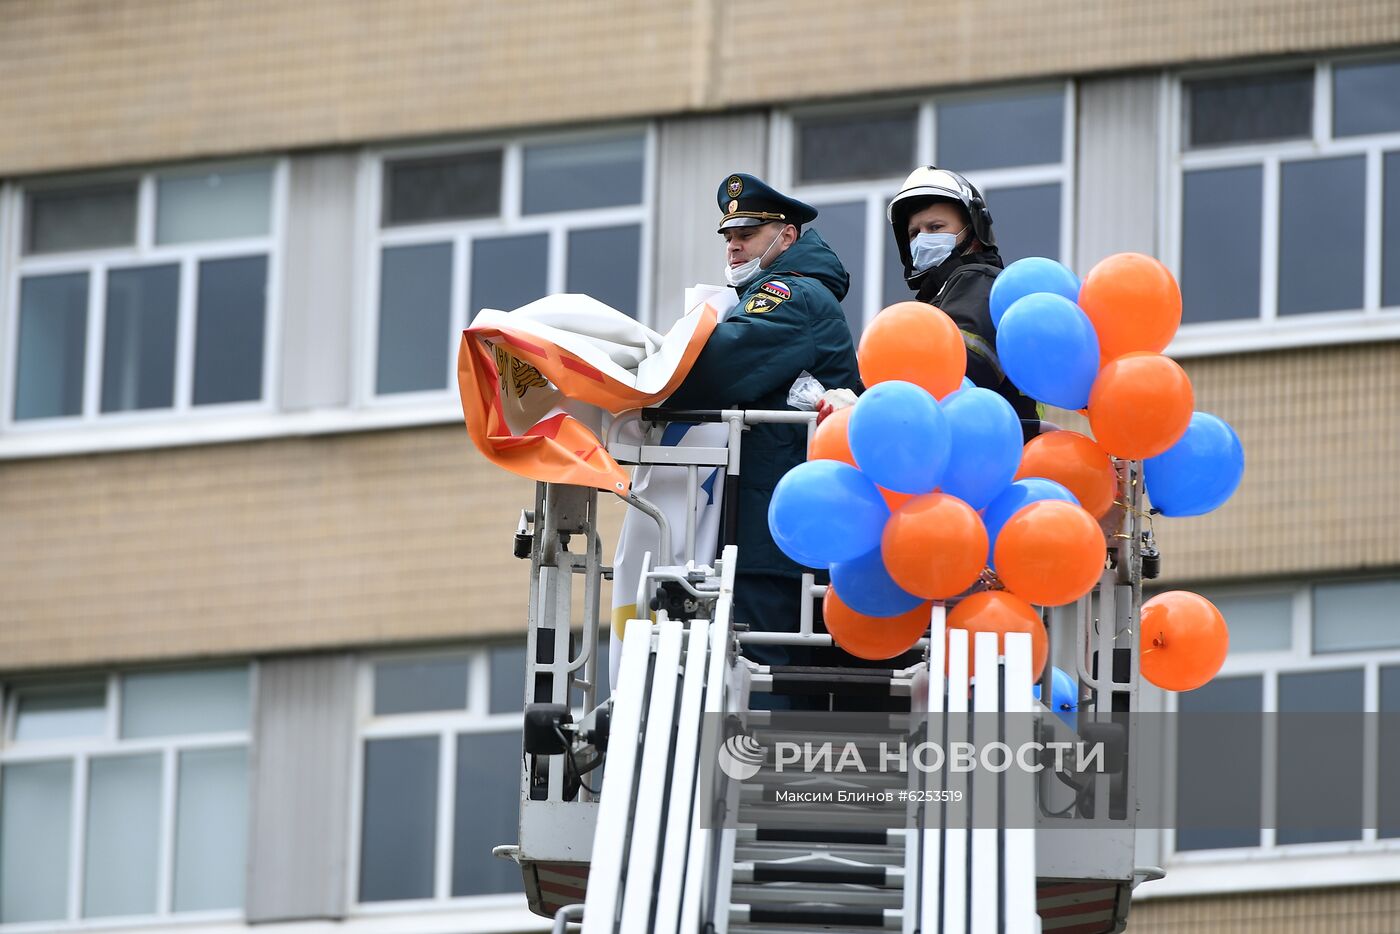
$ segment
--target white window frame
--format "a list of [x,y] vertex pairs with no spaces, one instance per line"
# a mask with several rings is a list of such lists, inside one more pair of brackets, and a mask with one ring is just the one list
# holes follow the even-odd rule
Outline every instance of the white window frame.
[[[1159,832],[1165,877],[1134,892],[1134,899],[1258,891],[1393,881],[1400,876],[1400,838],[1379,838],[1377,831],[1378,800],[1377,723],[1370,720],[1363,754],[1362,799],[1362,839],[1319,843],[1277,844],[1275,827],[1262,826],[1259,846],[1175,852],[1175,830],[1167,825]],[[1379,709],[1380,668],[1400,666],[1400,648],[1312,654],[1312,587],[1332,581],[1312,580],[1209,589],[1214,594],[1243,597],[1292,594],[1291,647],[1285,650],[1231,653],[1217,676],[1262,676],[1262,704],[1265,712],[1277,710],[1278,678],[1282,674],[1349,670],[1363,671],[1363,705],[1369,713]],[[1259,802],[1264,824],[1269,824],[1274,806],[1274,789],[1266,768]],[[1175,736],[1169,731],[1164,767],[1167,788],[1171,788],[1176,765]],[[1178,711],[1178,695],[1165,691],[1165,712],[1169,715]],[[1274,755],[1276,739],[1266,731],[1262,747],[1265,758]],[[1167,803],[1168,825],[1175,823],[1175,795]]]
[[[37,934],[41,932],[177,926],[187,924],[198,925],[244,918],[244,908],[181,912],[173,909],[179,754],[184,751],[243,748],[249,760],[249,793],[251,797],[254,698],[257,690],[257,663],[247,663],[249,691],[249,727],[243,730],[134,739],[120,738],[122,692],[121,677],[140,672],[112,672],[92,678],[37,679],[19,678],[3,685],[3,730],[0,734],[0,767],[22,763],[69,760],[72,764],[72,778],[67,888],[67,917],[62,920],[0,924],[2,934]],[[87,830],[88,772],[92,759],[153,753],[161,755],[161,822],[158,851],[156,913],[142,916],[82,917]],[[18,695],[26,688],[85,684],[104,681],[106,693],[106,719],[102,735],[18,742],[11,740],[16,723]],[[192,672],[201,670],[180,668],[171,671]]]
[[[356,675],[355,707],[356,731],[349,820],[350,853],[347,868],[347,887],[350,917],[380,916],[448,909],[528,911],[523,894],[504,893],[463,896],[451,896],[455,809],[457,736],[468,733],[481,734],[523,731],[523,694],[521,710],[490,714],[490,649],[497,645],[517,645],[516,641],[490,643],[368,655],[360,659]],[[369,740],[435,736],[438,741],[437,807],[433,891],[431,898],[363,902],[359,900],[364,796],[364,758],[366,744]],[[374,668],[379,662],[436,661],[457,657],[468,660],[467,697],[461,710],[376,716],[373,712]]]
[[[865,266],[862,284],[862,320],[866,326],[884,306],[882,291],[887,251],[894,248],[886,214],[888,204],[909,173],[919,166],[934,164],[937,140],[936,110],[939,104],[997,100],[1035,92],[1062,90],[1064,97],[1061,159],[1058,163],[980,170],[949,166],[971,180],[988,198],[998,189],[1056,183],[1061,186],[1059,261],[1073,268],[1076,205],[1075,167],[1077,112],[1076,89],[1073,79],[1060,82],[1002,86],[964,92],[892,98],[795,108],[777,113],[771,125],[768,171],[774,186],[816,206],[838,202],[865,201]],[[804,118],[831,116],[859,116],[912,107],[916,109],[915,161],[896,176],[848,181],[800,183],[795,182],[796,124]],[[812,225],[820,230],[820,217]]]
[[[640,227],[638,294],[638,320],[648,325],[655,317],[651,302],[657,146],[655,124],[631,123],[590,130],[488,138],[426,146],[384,148],[368,151],[362,156],[359,175],[361,277],[355,403],[369,409],[441,410],[448,404],[460,419],[456,385],[457,337],[468,325],[473,311],[467,307],[470,290],[470,240],[479,237],[501,237],[544,233],[550,239],[545,294],[560,293],[566,288],[568,234],[573,231],[635,224]],[[382,251],[386,247],[448,243],[452,246],[452,285],[449,332],[444,336],[445,389],[380,395],[377,391],[379,292]],[[576,144],[642,136],[644,149],[641,202],[636,205],[529,214],[523,214],[523,149],[535,146]],[[395,160],[468,153],[502,149],[501,212],[491,217],[382,226],[383,178],[386,164]]]
[[[1186,71],[1168,77],[1163,83],[1161,124],[1164,152],[1159,234],[1162,261],[1180,278],[1184,175],[1198,169],[1262,166],[1263,195],[1261,220],[1260,305],[1257,316],[1230,321],[1184,324],[1166,352],[1179,358],[1258,350],[1371,341],[1400,336],[1400,306],[1381,306],[1383,152],[1400,150],[1400,132],[1339,138],[1332,138],[1332,69],[1337,65],[1400,60],[1400,49],[1357,56],[1296,59]],[[1359,155],[1366,158],[1363,231],[1363,306],[1358,309],[1279,316],[1277,312],[1281,164],[1290,161]],[[1311,138],[1183,150],[1184,84],[1195,79],[1268,74],[1306,66],[1313,68],[1313,116]]]
[[[174,423],[253,416],[275,412],[280,373],[282,265],[289,167],[286,157],[229,162],[185,164],[0,185],[0,271],[0,325],[3,329],[3,378],[0,382],[0,453],[12,441],[45,441],[58,433],[136,431]],[[106,276],[109,269],[174,263],[180,267],[174,398],[170,408],[101,413],[101,372],[106,304]],[[268,256],[261,397],[258,401],[192,405],[199,263],[206,260],[243,257],[256,254]],[[83,407],[79,415],[15,420],[13,408],[17,374],[20,282],[26,275],[85,273],[89,276]],[[156,242],[157,179],[260,167],[271,170],[269,229],[265,236],[161,245]],[[137,197],[135,244],[128,246],[26,256],[22,252],[25,192],[118,180],[136,181]]]

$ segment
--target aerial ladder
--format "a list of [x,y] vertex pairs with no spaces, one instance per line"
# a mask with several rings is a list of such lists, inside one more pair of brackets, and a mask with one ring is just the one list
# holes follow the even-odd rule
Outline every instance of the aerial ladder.
[[[716,934],[758,932],[896,930],[906,932],[1107,932],[1124,930],[1132,888],[1162,870],[1135,866],[1138,657],[1136,627],[1144,574],[1155,575],[1156,553],[1142,519],[1140,464],[1119,461],[1121,521],[1110,533],[1104,572],[1095,590],[1077,603],[1044,612],[1050,648],[1037,700],[1032,697],[1031,639],[1027,634],[975,634],[945,627],[945,606],[933,604],[926,637],[893,668],[766,666],[743,657],[745,643],[831,646],[814,612],[826,588],[804,575],[801,616],[790,633],[751,632],[731,619],[738,552],[732,541],[743,433],[750,425],[788,421],[814,428],[815,413],[644,409],[621,418],[607,431],[607,450],[619,463],[684,469],[689,509],[680,528],[657,506],[631,491],[626,504],[656,522],[660,555],[672,555],[672,535],[685,535],[684,565],[644,563],[637,586],[638,617],[626,627],[615,692],[598,683],[601,583],[610,576],[598,530],[598,490],[538,482],[533,507],[521,512],[515,554],[531,561],[526,696],[518,843],[496,847],[496,854],[519,863],[531,910],[555,920],[555,932],[581,922],[584,934]],[[957,743],[1020,745],[1030,741],[1098,744],[1102,752],[1093,769],[895,770],[836,780],[859,803],[878,795],[882,808],[846,803],[827,786],[800,807],[782,805],[778,790],[796,787],[774,760],[776,747],[888,749],[929,741],[948,751]],[[724,467],[727,538],[714,561],[695,562],[695,505],[700,473]],[[667,423],[703,421],[727,426],[725,446],[677,448],[659,443]],[[842,700],[872,697],[882,714],[786,716],[770,698],[801,696],[810,707],[842,709]],[[1079,690],[1073,729],[1050,709],[1052,662],[1070,672]],[[624,417],[641,421],[627,442],[618,428]]]

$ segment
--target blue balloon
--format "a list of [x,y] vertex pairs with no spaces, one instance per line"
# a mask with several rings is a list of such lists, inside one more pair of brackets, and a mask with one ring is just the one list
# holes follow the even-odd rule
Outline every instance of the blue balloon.
[[990,311],[994,326],[999,326],[1004,315],[1011,305],[1020,298],[1039,292],[1058,294],[1073,302],[1077,302],[1081,284],[1077,277],[1066,267],[1051,259],[1040,257],[1027,257],[1011,263],[994,280],[989,297]]
[[1013,482],[986,507],[983,517],[989,540],[988,567],[994,567],[993,558],[997,536],[1004,525],[1016,512],[1030,504],[1045,500],[1060,500],[1080,505],[1076,497],[1065,487],[1057,482],[1044,478],[1032,477]]
[[989,389],[974,388],[957,391],[944,399],[941,406],[949,426],[951,439],[950,459],[941,484],[942,492],[960,498],[976,509],[984,508],[1012,481],[1019,465],[1023,448],[1023,433],[1018,415],[1006,399]]
[[1151,505],[1164,515],[1179,517],[1202,515],[1219,507],[1234,493],[1241,481],[1244,469],[1244,452],[1239,438],[1229,424],[1216,416],[1201,412],[1194,412],[1185,435],[1165,452],[1144,462],[1144,478]]
[[889,575],[884,563],[881,551],[878,547],[870,552],[853,560],[834,563],[830,566],[831,584],[843,602],[858,613],[874,617],[893,617],[911,611],[925,601],[921,598],[911,594],[899,587]]
[[807,567],[824,568],[833,563],[856,558],[878,547],[889,510],[874,483],[854,467],[839,461],[819,460],[800,464],[783,476],[774,489],[768,512],[769,528],[777,545],[788,557]]
[[1099,344],[1092,323],[1079,307],[1063,296],[1047,293],[1036,293],[1017,299],[1006,312],[997,333],[997,350],[1004,372],[1021,391],[1039,401],[1071,410],[1084,409],[1099,369]]
[[[1077,711],[1079,699],[1077,684],[1065,671],[1057,667],[1052,667],[1052,676],[1050,709],[1067,725],[1072,729],[1076,728]],[[1038,701],[1041,696],[1041,686],[1038,680],[1033,688],[1033,695]]]
[[902,493],[921,494],[933,491],[941,481],[949,458],[950,432],[943,412],[934,397],[919,386],[903,381],[886,381],[872,387],[858,400],[848,426],[848,437],[853,458],[870,480],[884,488]]
[[974,388],[975,384],[970,378],[965,376],[962,380],[959,390]]

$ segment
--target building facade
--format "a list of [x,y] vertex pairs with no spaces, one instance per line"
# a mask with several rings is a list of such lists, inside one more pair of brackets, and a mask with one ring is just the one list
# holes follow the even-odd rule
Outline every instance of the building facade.
[[[510,308],[554,291],[585,291],[663,331],[679,315],[683,287],[720,278],[713,190],[726,173],[750,170],[819,207],[816,225],[853,273],[845,310],[854,330],[904,296],[883,207],[912,166],[934,162],[965,172],[986,191],[1005,257],[1054,256],[1082,274],[1107,254],[1133,249],[1162,257],[1182,282],[1186,316],[1171,351],[1192,375],[1198,406],[1235,426],[1247,450],[1246,480],[1230,504],[1204,519],[1155,521],[1167,584],[1214,597],[1232,625],[1232,654],[1213,685],[1179,698],[1147,697],[1161,709],[1400,711],[1400,414],[1400,7],[1390,0],[996,2],[984,5],[690,0],[551,3],[139,0],[104,5],[54,0],[0,6],[0,933],[133,927],[175,931],[525,931],[546,927],[525,910],[517,872],[489,849],[513,841],[527,571],[507,545],[531,486],[493,469],[469,447],[455,396],[455,336],[479,307]],[[1400,820],[1390,775],[1372,741],[1335,783],[1355,818],[1327,839],[1291,840],[1264,817],[1285,789],[1260,786],[1260,828],[1227,838],[1144,833],[1141,860],[1169,874],[1139,889],[1130,931],[1392,931],[1400,889]]]

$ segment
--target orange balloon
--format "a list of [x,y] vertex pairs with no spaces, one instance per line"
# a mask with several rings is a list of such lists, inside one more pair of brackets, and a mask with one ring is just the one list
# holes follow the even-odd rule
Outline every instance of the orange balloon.
[[1118,482],[1111,458],[1100,446],[1087,436],[1069,430],[1058,430],[1037,436],[1024,446],[1021,463],[1014,479],[1038,477],[1054,480],[1069,489],[1088,513],[1100,519],[1112,507],[1117,494]]
[[1100,446],[1110,454],[1127,459],[1145,459],[1163,453],[1186,433],[1195,404],[1193,390],[1186,372],[1174,361],[1158,353],[1128,353],[1110,362],[1100,372],[1091,390],[1088,409],[1091,428]]
[[860,340],[858,353],[859,373],[866,388],[888,380],[902,380],[916,384],[940,399],[959,388],[966,371],[966,350],[958,326],[941,310],[922,302],[906,301],[891,306],[880,312],[865,330]]
[[1045,626],[1039,615],[1027,602],[1012,594],[1002,591],[983,591],[965,598],[948,614],[946,624],[949,629],[962,629],[969,632],[968,649],[968,676],[975,676],[975,632],[999,632],[998,649],[1004,653],[1005,647],[1004,634],[1010,632],[1026,632],[1031,634],[1033,678],[1038,679],[1046,662],[1048,649]]
[[877,485],[877,489],[886,503],[888,507],[892,512],[919,494],[908,494],[886,489]]
[[899,655],[911,649],[918,640],[929,634],[931,622],[931,604],[925,603],[908,612],[895,617],[885,618],[870,617],[853,610],[840,599],[833,587],[828,587],[823,603],[823,618],[828,632],[839,647],[851,655],[868,660],[883,660]]
[[1140,624],[1140,672],[1149,682],[1165,690],[1184,691],[1195,690],[1210,681],[1221,668],[1227,655],[1229,642],[1228,629],[1221,613],[1209,600],[1197,594],[1185,591],[1169,591],[1142,603]]
[[824,419],[815,431],[808,456],[809,461],[828,459],[839,461],[856,466],[849,444],[847,430],[848,424],[855,407],[848,406],[834,412]]
[[1103,532],[1093,517],[1079,505],[1061,501],[1045,500],[1030,504],[1017,512],[1002,526],[994,547],[994,562],[998,575],[1008,590],[1032,604],[1058,606],[1073,602],[1091,591],[1101,576],[1106,560],[1106,545]]
[[945,599],[961,593],[974,584],[985,565],[989,539],[982,519],[972,507],[956,497],[937,492],[917,496],[893,511],[883,531],[881,550],[886,569],[897,584],[909,593],[929,599]]
[[1160,352],[1167,347],[1180,325],[1182,306],[1180,291],[1170,271],[1156,259],[1139,253],[1120,253],[1108,257],[1094,266],[1082,282],[1078,303],[1092,322],[1099,340],[1101,365],[1131,351]]

